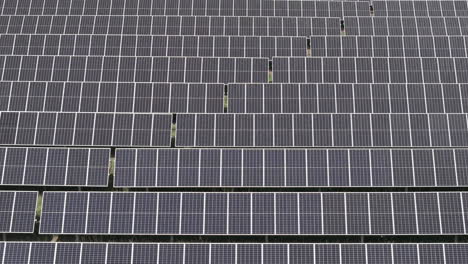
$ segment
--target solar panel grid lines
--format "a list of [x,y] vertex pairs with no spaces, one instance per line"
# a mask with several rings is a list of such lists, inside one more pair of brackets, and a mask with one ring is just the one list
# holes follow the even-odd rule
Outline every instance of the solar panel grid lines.
[[0,145],[13,145],[56,146],[102,146],[106,147],[113,146],[170,146],[171,136],[172,115],[166,114],[92,113],[54,112],[0,112]]
[[358,16],[370,16],[369,3],[365,2],[343,1],[330,2],[324,1],[265,1],[257,0],[245,2],[196,1],[189,0],[175,1],[166,0],[154,5],[150,2],[137,1],[137,4],[130,1],[126,1],[119,6],[102,4],[91,6],[92,4],[75,3],[80,1],[71,1],[67,4],[54,1],[59,3],[48,2],[43,6],[36,6],[29,1],[16,5],[13,3],[4,5],[1,14],[4,15],[51,15],[55,16],[66,15],[120,15],[129,16],[140,15],[138,16],[151,15],[182,16],[271,16],[340,17],[344,14]]
[[[181,114],[177,116],[176,146],[181,147],[329,147],[466,147],[468,135],[466,114],[216,114]],[[232,138],[236,138],[235,143]]]
[[126,235],[269,235],[441,235],[466,234],[463,212],[467,209],[462,201],[466,199],[466,193],[454,192],[336,193],[212,193],[195,193],[91,192],[44,192],[40,230],[40,234],[103,234]]
[[115,83],[95,82],[1,82],[0,87],[0,111],[56,112],[86,112],[111,113],[223,113],[223,106],[224,84],[158,83],[129,83],[119,82]]
[[34,233],[34,228],[36,212],[36,203],[38,195],[38,192],[34,191],[10,191],[0,190],[0,232],[5,233]]
[[0,186],[11,185],[16,186],[20,185],[39,186],[85,186],[108,187],[108,176],[110,157],[110,149],[49,148],[26,148],[2,147],[0,150]]
[[[307,42],[306,37],[275,37],[241,36],[162,36],[140,35],[67,35],[53,34],[45,35],[23,34],[2,34],[0,38],[0,55],[56,55],[95,56],[99,55],[106,56],[186,56],[213,57],[242,57],[249,58],[283,56],[306,56]],[[121,45],[115,45],[121,41]]]
[[273,82],[276,83],[390,83],[424,83],[428,84],[435,83],[468,83],[468,58],[447,58],[395,57],[273,57]]
[[235,113],[367,113],[464,113],[468,108],[468,86],[463,84],[331,84],[302,84],[280,83],[270,83],[266,84],[228,84],[228,113]]
[[467,57],[466,47],[468,47],[468,39],[463,36],[312,36],[310,45],[311,47],[311,56],[316,57],[419,57],[423,58],[444,57]]
[[188,263],[224,263],[240,263],[237,261],[245,261],[251,263],[291,263],[300,264],[326,262],[332,264],[335,258],[341,256],[341,263],[367,263],[371,264],[384,263],[398,263],[402,257],[410,255],[422,261],[438,261],[449,264],[461,263],[467,256],[466,252],[467,244],[461,243],[449,243],[445,244],[435,243],[430,244],[418,243],[409,243],[405,244],[389,243],[374,244],[366,243],[357,244],[343,243],[339,244],[333,243],[320,244],[300,243],[190,243],[85,243],[61,242],[57,243],[47,242],[0,242],[0,256],[8,263],[13,263],[17,260],[25,260],[25,263],[43,263],[56,262],[60,263],[64,260],[68,260],[73,263],[84,263],[88,262],[109,263],[119,260],[129,263],[173,263],[177,264]]
[[[4,65],[0,69],[3,73],[0,77],[1,81],[34,81],[85,82],[144,82],[207,83],[268,83],[268,58],[237,58],[215,57],[208,58],[198,57],[164,57],[98,56],[0,56],[0,65]],[[24,68],[20,65],[29,65]]]
[[192,36],[197,35],[202,36],[206,35],[213,36],[285,36],[340,35],[340,17],[277,17],[201,16],[133,16],[101,15],[99,16],[3,16],[0,20],[0,34],[57,34],[72,35],[81,34],[106,35],[110,34],[131,35],[168,35]]
[[148,149],[147,149],[116,149],[114,186],[120,188],[141,188],[150,187],[167,188],[188,187],[192,188],[203,187],[276,187],[280,188],[289,187],[462,187],[468,185],[466,174],[468,170],[468,153],[466,149]]
[[460,17],[468,15],[468,6],[466,1],[434,1],[431,0],[427,1],[372,1],[372,5],[374,9],[374,16],[398,16],[402,17],[413,16],[420,16],[439,17],[437,16],[448,17],[455,16]]
[[345,31],[346,35],[377,36],[399,36],[403,35],[412,36],[464,36],[468,35],[468,17],[431,17],[433,16],[401,17],[388,16],[386,17],[344,17]]

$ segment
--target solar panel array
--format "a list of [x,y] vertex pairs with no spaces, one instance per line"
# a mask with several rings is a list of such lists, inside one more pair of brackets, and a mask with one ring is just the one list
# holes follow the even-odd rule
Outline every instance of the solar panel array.
[[247,82],[260,83],[268,82],[268,60],[264,58],[233,58],[169,57],[93,56],[14,56],[0,56],[0,65],[4,65],[0,70],[3,74],[0,78],[6,81],[46,81],[95,82],[170,82],[215,83],[243,83]]
[[230,113],[466,113],[468,109],[468,85],[460,84],[231,84],[228,88],[228,109]]
[[434,147],[466,147],[468,143],[467,114],[180,114],[178,118],[177,126],[176,145],[180,147],[300,147]]
[[420,186],[460,187],[468,185],[468,150],[464,149],[314,149],[307,150],[298,149],[117,149],[114,185],[118,187],[279,187],[403,187]]
[[224,85],[220,84],[158,83],[127,83],[119,82],[115,83],[93,82],[1,82],[0,87],[0,111],[56,112],[66,112],[133,113],[223,113],[223,107]]
[[466,234],[465,226],[466,222],[464,212],[468,211],[468,194],[460,192],[440,193],[433,192],[417,193],[408,192],[404,193],[257,193],[196,193],[92,192],[44,192],[40,231],[41,234],[113,234],[130,235],[134,234],[219,235],[318,235],[359,235],[363,234],[380,235],[390,234],[397,235],[431,235]]
[[468,83],[468,58],[462,58],[440,57],[436,58],[394,57],[310,57],[275,57],[273,60],[273,82],[278,83]]
[[270,58],[276,56],[306,56],[307,46],[307,39],[303,37],[269,37],[247,36],[162,36],[140,35],[135,36],[119,35],[48,35],[6,34],[0,36],[0,55],[60,55],[93,56],[103,55],[118,56],[186,56],[217,57],[266,57]]
[[16,4],[13,2],[4,4],[2,15],[126,15],[137,15],[141,16],[146,15],[187,16],[260,16],[326,17],[331,16],[341,17],[343,13],[349,14],[350,13],[361,16],[369,15],[369,4],[364,2],[338,2],[316,1],[300,1],[294,0],[290,1],[280,0],[274,2],[267,0],[237,1],[238,2],[225,1],[203,0],[199,1],[191,0],[180,0],[173,1],[165,0],[154,3],[151,1],[121,1],[117,3],[106,2],[102,3],[83,3],[76,0],[63,3],[59,1],[47,1],[41,5],[29,0]]
[[385,263],[420,263],[438,263],[455,264],[462,263],[468,256],[468,245],[459,243],[449,244],[390,244],[386,243],[378,244],[305,244],[258,244],[252,243],[244,244],[240,243],[224,244],[212,243],[208,244],[188,243],[53,243],[44,242],[40,243],[0,242],[0,255],[6,263],[16,263],[20,261],[24,263],[172,263],[176,264],[189,263],[210,263],[214,264],[229,263],[286,263],[297,264],[320,263],[341,263],[345,264],[362,263],[376,264]]
[[109,113],[72,113],[68,112],[64,113],[50,112],[0,112],[0,135],[0,145],[67,146],[170,146],[171,134],[171,115],[155,114],[129,114]]
[[464,36],[468,35],[468,17],[436,17],[432,16],[396,17],[388,16],[386,17],[345,17],[344,21],[347,35],[357,35],[366,36],[370,35],[391,36],[399,36],[403,35],[408,36]]
[[202,16],[124,16],[116,15],[82,16],[13,16],[5,15],[0,21],[0,34],[83,34],[106,35],[110,34],[133,35],[166,35],[189,36],[198,35],[221,36],[227,35],[232,36],[299,36],[322,35],[340,35],[340,18],[308,17],[276,17]]
[[425,58],[430,57],[467,57],[468,38],[462,36],[313,36],[311,38],[312,56],[319,57],[417,57],[421,57]]
[[453,16],[462,17],[468,15],[468,5],[466,1],[437,1],[430,0],[426,1],[371,1],[375,11],[374,16],[399,16],[403,17],[410,16],[423,16],[438,17],[436,16],[449,17]]
[[[468,112],[468,2],[460,0],[377,0],[373,1],[225,0],[107,0],[91,1],[69,0],[0,1],[0,231],[3,235],[0,250],[0,263],[308,263],[444,263],[465,263],[468,256],[467,234],[468,214]],[[359,235],[362,243],[369,237],[382,244],[356,243]],[[316,241],[339,242],[334,244],[309,244]],[[422,244],[423,240],[442,244]]]
[[5,148],[0,148],[0,180],[1,185],[30,185],[37,186],[41,185],[48,186],[99,186],[104,187],[108,185],[108,176],[110,157],[110,149],[89,149],[67,148],[17,148],[7,147]]

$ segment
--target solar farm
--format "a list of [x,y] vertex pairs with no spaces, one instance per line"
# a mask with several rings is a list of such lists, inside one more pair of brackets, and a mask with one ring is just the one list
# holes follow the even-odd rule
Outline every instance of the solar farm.
[[457,264],[468,263],[468,0],[27,0],[0,0],[0,251],[0,263],[113,264]]

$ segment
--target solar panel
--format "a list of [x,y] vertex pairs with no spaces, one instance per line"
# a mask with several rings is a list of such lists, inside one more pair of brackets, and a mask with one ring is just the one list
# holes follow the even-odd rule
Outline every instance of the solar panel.
[[[120,35],[38,35],[20,34],[13,35],[5,34],[0,36],[0,55],[56,55],[95,56],[99,55],[114,56],[187,56],[214,57],[250,57],[297,56],[305,56],[307,47],[306,37],[248,37],[242,36],[238,37],[220,36],[160,36],[140,35],[136,36]],[[116,46],[115,43],[123,43]]]
[[62,186],[107,186],[110,157],[110,149],[88,149],[54,148],[17,148],[7,147],[5,148],[0,148],[0,185],[7,185]]
[[105,192],[44,192],[40,229],[40,234],[111,234],[132,235],[136,234],[213,235],[358,235],[362,234],[381,235],[441,235],[466,234],[464,214],[466,207],[467,194],[462,192],[448,192],[360,193],[218,193],[181,193]]
[[233,113],[466,113],[467,105],[466,91],[468,86],[461,84],[229,84],[228,89],[228,112]]
[[36,203],[38,192],[32,191],[6,191],[2,190],[0,193],[0,232],[5,233],[33,233],[34,229],[36,212]]
[[0,101],[5,103],[0,106],[1,111],[55,112],[95,112],[106,113],[111,112],[124,113],[223,113],[224,84],[195,84],[173,83],[125,83],[69,82],[2,82],[0,86]]
[[[189,57],[140,57],[90,56],[86,57],[78,56],[0,56],[0,66],[4,60],[3,74],[0,78],[4,81],[32,81],[111,82],[175,82],[198,83],[236,83],[243,82],[262,83],[268,81],[268,59],[258,58],[211,58]],[[20,65],[29,65],[24,67]]]
[[468,17],[426,17],[422,16],[406,17],[393,17],[389,16],[387,17],[344,17],[345,30],[347,35],[365,35],[396,36],[405,35],[434,36],[464,36],[468,35]]
[[315,57],[422,57],[424,62],[433,63],[438,63],[433,59],[425,59],[436,57],[466,57],[466,43],[468,43],[468,38],[461,36],[311,36],[311,55]]
[[325,57],[321,58],[315,57],[311,58],[305,57],[275,57],[273,60],[273,82],[278,83],[468,83],[468,59],[464,58],[432,58],[376,57],[368,58],[370,57]]
[[430,186],[449,187],[460,187],[468,185],[466,174],[468,167],[468,151],[464,149],[330,149],[313,149],[307,150],[297,149],[135,149],[116,149],[114,186],[119,188],[170,187],[426,187]]
[[70,35],[83,34],[106,35],[110,34],[133,35],[159,35],[202,36],[206,35],[215,36],[299,36],[322,35],[340,35],[340,18],[316,17],[311,18],[299,17],[267,17],[211,16],[122,16],[118,15],[76,16],[36,16],[9,16],[4,16],[0,23],[0,34],[63,34]]
[[0,112],[0,145],[33,145],[38,146],[42,145],[61,146],[170,146],[172,116],[160,114],[125,114],[103,113],[76,113],[36,112]]
[[23,259],[25,263],[42,263],[65,260],[71,263],[83,263],[87,261],[94,261],[110,263],[121,260],[136,263],[163,263],[168,261],[172,263],[211,263],[236,263],[236,260],[259,260],[254,263],[294,263],[298,264],[317,263],[322,260],[337,257],[344,263],[356,263],[365,262],[374,264],[381,263],[396,263],[400,260],[408,260],[408,253],[414,253],[413,257],[427,263],[445,263],[450,264],[461,263],[467,256],[468,245],[464,243],[452,243],[442,244],[438,243],[424,244],[404,243],[406,244],[388,243],[373,244],[369,243],[355,244],[343,244],[329,243],[325,244],[297,243],[277,243],[273,244],[263,243],[142,243],[71,243],[61,242],[57,243],[47,242],[0,242],[0,256],[8,263],[14,263]]
[[443,147],[449,147],[466,146],[468,137],[467,122],[467,114],[225,114],[221,115],[209,114],[202,115],[190,114],[182,114],[177,117],[176,146],[183,147],[207,147],[211,146],[222,147],[242,147],[246,146],[265,147],[395,147],[403,146],[424,147],[434,146]]
[[459,17],[468,15],[468,6],[466,1],[435,1],[432,0],[428,1],[372,1],[372,5],[374,9],[374,16],[398,16],[402,17],[413,16],[425,16],[434,17],[441,16],[446,17],[455,16]]
[[288,1],[280,0],[272,2],[259,0],[248,2],[231,2],[205,1],[207,0],[197,1],[190,0],[182,1],[167,1],[161,1],[156,4],[149,1],[134,3],[131,1],[121,1],[121,6],[108,5],[84,4],[74,0],[64,5],[58,1],[47,1],[44,6],[36,6],[30,1],[25,1],[18,5],[6,4],[3,8],[2,15],[121,15],[130,16],[137,15],[195,16],[300,16],[315,17],[322,16],[326,17],[343,16],[343,13],[349,15],[369,16],[369,4],[364,2],[336,2],[314,1]]

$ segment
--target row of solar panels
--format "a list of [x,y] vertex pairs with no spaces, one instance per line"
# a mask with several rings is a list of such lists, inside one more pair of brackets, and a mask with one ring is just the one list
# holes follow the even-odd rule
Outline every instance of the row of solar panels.
[[[343,15],[358,16],[370,16],[370,6],[368,2],[313,1],[255,0],[244,1],[214,0],[177,0],[173,1],[167,0],[154,2],[150,1],[109,1],[86,3],[77,0],[64,2],[55,0],[37,1],[27,0],[20,3],[12,2],[6,3],[3,7],[2,15],[127,15],[137,15],[141,16],[150,15],[183,16],[288,16],[325,17],[342,17]],[[468,8],[465,1],[455,1],[437,5],[431,1],[428,5],[418,5],[418,8],[430,9],[432,14],[437,14],[443,11],[443,15],[451,15],[455,13],[460,16],[466,14]]]
[[[39,233],[44,234],[79,234],[160,235],[164,234],[185,235],[368,235],[435,235],[466,234],[467,217],[465,213],[468,209],[468,194],[463,192],[347,193],[189,193],[106,192],[43,192],[42,207]],[[1,191],[0,205],[2,209],[0,224],[1,231],[5,233],[30,233],[34,231],[37,197],[37,192]]]
[[443,35],[468,35],[468,17],[344,17],[345,30],[347,35],[370,35],[391,36],[406,35],[410,36],[417,35],[421,36],[426,35],[432,36]]
[[460,36],[313,36],[310,43],[311,49],[311,56],[328,57],[339,57],[343,56],[348,57],[442,57],[467,57],[468,38]]
[[[5,34],[95,34],[104,35],[111,34],[134,35],[197,35],[228,36],[302,36],[341,35],[340,18],[247,17],[169,16],[132,16],[128,17],[116,16],[2,16],[0,20],[0,33]],[[344,17],[344,28],[347,35],[379,35],[383,36],[404,35],[468,35],[468,17],[419,17]]]
[[0,16],[0,33],[19,34],[89,34],[156,35],[200,35],[265,36],[299,36],[322,35],[340,35],[340,18],[313,18],[291,17],[227,17],[197,16],[74,16]]
[[[468,145],[467,115],[463,114],[181,114],[177,116],[176,146],[185,147],[339,147],[462,147]],[[0,112],[0,145],[70,146],[138,146],[142,147],[157,146],[169,147],[171,143],[172,116],[168,114],[75,113],[39,112]]]
[[322,186],[326,187],[413,186],[468,186],[468,150],[464,149],[449,150],[445,149],[392,149],[374,149],[370,150],[346,149],[316,149],[310,150],[292,149],[139,149],[117,149],[115,162],[114,187],[218,187],[222,186],[243,187],[318,187]]
[[336,58],[328,57],[323,58],[315,57],[273,57],[273,82],[292,83],[468,83],[468,58],[407,58],[345,57]]
[[[64,2],[56,1],[28,1],[6,3],[0,13],[4,15],[140,15],[165,15],[170,16],[174,15],[213,16],[284,16],[327,17],[360,16],[370,16],[370,3],[366,1],[361,2],[329,1],[292,1],[276,0],[224,1],[206,0],[196,1],[192,0],[160,1],[156,3],[149,1],[132,1],[118,2],[86,3],[79,1],[70,1]],[[403,0],[401,1],[372,1],[372,14],[376,16],[468,16],[468,6],[466,1],[409,1]]]
[[132,35],[41,35],[0,35],[0,55],[62,55],[91,56],[95,55],[110,56],[187,56],[214,57],[266,57],[270,58],[276,56],[306,56],[307,46],[307,39],[303,37],[269,37],[191,36],[150,36],[142,35],[138,36]]
[[[226,36],[165,36],[103,35],[13,35],[5,34],[0,36],[0,55],[65,55],[88,56],[188,56],[211,57],[276,57],[307,56],[307,39],[303,37],[260,37]],[[323,36],[312,36],[310,40],[310,55],[317,57],[455,57],[467,57],[468,38],[460,36]]]
[[[104,113],[109,112],[126,113],[223,113],[225,107],[229,113],[468,113],[468,85],[464,84],[271,84],[230,84],[226,86],[222,84],[155,83],[48,82],[1,82],[0,87],[0,111],[57,112],[95,112]],[[227,89],[227,97],[224,96]]]
[[[132,192],[43,192],[39,234],[113,234],[128,235],[132,234],[219,235],[364,235],[434,235],[467,234],[468,193],[457,192],[393,193],[283,193],[162,193]],[[11,198],[2,201],[11,204]]]
[[[374,149],[370,150],[334,149],[326,150],[276,149],[117,149],[115,159],[114,187],[286,187],[425,187],[438,186],[443,187],[452,186],[457,187],[468,186],[468,150],[464,149],[449,150],[445,149]],[[71,186],[88,186],[107,187],[110,162],[110,149],[38,148],[18,148],[0,148],[0,185]]]
[[[0,56],[0,81],[42,81],[103,82],[171,82],[204,83],[268,83],[269,62],[267,58],[234,58],[168,57],[71,56]],[[280,83],[468,83],[468,58],[416,58],[392,57],[388,58],[362,57],[274,57],[272,64],[273,82]]]
[[379,244],[256,244],[249,243],[241,244],[222,244],[218,243],[208,244],[184,243],[61,243],[36,242],[31,243],[11,242],[0,242],[0,256],[5,264],[22,263],[55,263],[59,264],[102,263],[114,264],[119,263],[149,264],[154,263],[189,264],[241,264],[246,263],[287,264],[333,263],[348,264],[362,263],[375,264],[389,263],[398,264],[416,264],[421,263],[444,264],[456,264],[463,263],[468,257],[468,245],[456,243],[446,244],[389,244],[385,243]]
[[400,1],[372,1],[373,13],[374,16],[398,16],[402,17],[409,16],[428,16],[432,17],[437,16],[468,16],[466,5],[466,1],[448,1],[444,0],[440,1],[434,1],[430,0],[424,1],[411,1],[404,0]]

